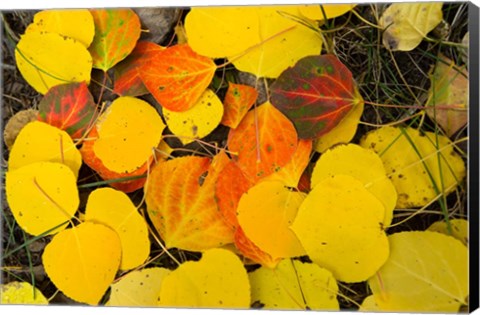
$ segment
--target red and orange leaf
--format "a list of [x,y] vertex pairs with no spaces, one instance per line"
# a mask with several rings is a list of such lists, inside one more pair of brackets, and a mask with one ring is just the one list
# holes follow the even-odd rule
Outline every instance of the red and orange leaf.
[[93,61],[93,67],[104,71],[105,72],[124,59],[132,52],[140,36],[141,28],[139,17],[132,9],[92,9],[90,11],[93,17],[95,26],[95,35],[92,43],[89,48]]
[[344,65],[333,55],[307,56],[298,61],[295,66],[284,71],[271,86],[271,103],[291,120],[295,126],[300,139],[314,139],[326,133],[336,126],[354,106],[359,101],[356,96],[354,79],[348,68]]
[[149,93],[142,81],[138,72],[138,68],[144,64],[149,62],[156,52],[166,49],[165,48],[152,42],[146,41],[139,41],[130,55],[114,67],[114,92],[119,95],[124,96],[139,96]]
[[[99,176],[104,180],[113,180],[142,175],[146,174],[151,163],[146,163],[134,171],[129,173],[119,173],[112,171],[105,166],[99,158],[95,155],[94,148],[95,141],[91,140],[85,140],[80,151],[81,152],[83,161],[91,168],[96,171]],[[146,178],[138,178],[140,179],[127,180],[110,183],[111,186],[126,193],[132,192],[143,187],[146,181]],[[98,138],[98,133],[95,126],[89,133],[88,138],[93,139]]]
[[229,160],[225,153],[219,153],[213,160],[209,158],[193,156],[175,158],[156,165],[152,170],[145,187],[145,195],[148,214],[154,226],[159,233],[168,248],[178,248],[193,251],[201,251],[225,245],[233,242],[233,231],[225,222],[218,209],[215,199],[215,185],[219,173],[225,166]]
[[291,160],[283,167],[279,171],[268,176],[265,180],[275,180],[282,181],[285,185],[289,187],[296,188],[299,186],[300,179],[310,160],[310,156],[312,151],[313,144],[313,140],[299,140],[297,148]]
[[237,129],[231,129],[228,138],[228,144],[229,150],[237,154],[233,159],[252,182],[256,182],[265,177],[278,171],[290,161],[297,147],[298,140],[296,131],[291,121],[272,105],[267,102],[246,114]]
[[224,114],[221,123],[224,125],[234,129],[237,128],[240,122],[247,113],[249,109],[253,106],[258,96],[257,90],[251,86],[239,84],[230,83],[224,99]]
[[253,186],[253,183],[251,183],[234,161],[229,161],[224,168],[219,174],[215,188],[215,195],[219,211],[223,216],[227,224],[234,230],[238,227],[237,212],[238,203],[243,193],[247,192],[249,188]]
[[240,227],[238,227],[235,233],[235,245],[242,255],[247,258],[255,262],[272,269],[276,266],[281,259],[279,258],[275,259],[270,255],[259,248],[248,238]]
[[38,119],[49,124],[65,131],[74,139],[81,138],[88,128],[94,122],[97,115],[95,102],[85,82],[79,83],[72,83],[54,86],[44,95],[39,105],[39,115]]
[[145,85],[150,92],[161,105],[169,110],[177,112],[188,110],[195,105],[212,80],[216,69],[215,63],[209,58],[197,54],[186,44],[182,44],[173,46],[155,53],[148,63],[143,64],[139,69],[140,75]]

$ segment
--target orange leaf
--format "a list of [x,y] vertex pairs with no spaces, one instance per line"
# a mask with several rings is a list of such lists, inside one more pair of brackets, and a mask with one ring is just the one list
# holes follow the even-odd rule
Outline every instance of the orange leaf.
[[212,160],[208,158],[192,156],[176,158],[156,165],[149,176],[145,189],[147,209],[150,219],[168,248],[178,248],[193,251],[201,251],[221,246],[233,242],[233,233],[231,229],[225,222],[217,207],[215,199],[215,185],[219,173],[229,161],[227,155],[222,152]]
[[216,65],[211,59],[197,54],[187,44],[183,44],[170,47],[155,54],[150,61],[139,68],[140,75],[145,85],[150,92],[161,105],[169,110],[178,112],[187,110],[194,106],[198,100],[210,83],[216,70]]
[[238,156],[234,157],[239,166],[249,179],[256,182],[260,179],[277,172],[290,161],[297,147],[298,137],[295,129],[290,120],[268,102],[247,113],[238,128],[230,130],[228,138],[228,148]]
[[278,263],[281,259],[279,258],[275,259],[270,255],[259,248],[248,238],[240,227],[238,227],[235,233],[235,244],[244,257],[248,258],[257,263],[263,264],[262,265],[273,269]]
[[234,161],[229,161],[219,174],[215,188],[215,195],[218,207],[220,212],[223,216],[227,224],[234,230],[238,227],[237,214],[236,212],[239,201],[242,195],[253,185],[244,174]]
[[233,128],[237,128],[242,119],[247,113],[248,111],[255,102],[258,96],[257,90],[251,86],[239,84],[230,83],[223,103],[224,105],[224,114],[221,123],[226,126]]
[[[146,163],[131,173],[119,173],[112,171],[106,167],[96,155],[94,151],[94,147],[95,141],[91,141],[85,140],[80,151],[84,162],[91,168],[96,171],[101,178],[105,180],[119,179],[133,176],[142,175],[147,172],[149,163]],[[113,187],[126,193],[132,192],[141,188],[145,184],[146,178],[141,178],[134,180],[127,180],[109,184]],[[89,134],[88,138],[94,139],[98,138],[98,133],[96,128],[94,127]]]

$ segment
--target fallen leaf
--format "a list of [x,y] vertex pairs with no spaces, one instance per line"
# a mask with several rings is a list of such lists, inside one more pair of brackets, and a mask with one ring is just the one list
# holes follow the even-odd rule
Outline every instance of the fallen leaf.
[[146,307],[156,307],[160,300],[160,291],[164,278],[172,272],[165,268],[154,267],[139,270],[135,270],[122,277],[119,281],[111,285],[111,294],[106,306]]
[[293,124],[279,111],[268,102],[262,105],[257,107],[248,113],[237,128],[230,130],[228,137],[228,146],[230,151],[234,152],[233,159],[251,181],[255,182],[273,173],[278,171],[289,162],[297,147],[298,138]]
[[191,261],[183,263],[175,270],[170,273],[163,281],[160,297],[160,305],[172,307],[189,307],[228,308],[241,308],[245,309],[250,307],[250,285],[246,271],[240,259],[234,254],[227,250],[221,249],[212,249],[204,252],[200,261],[196,262]]
[[437,62],[433,75],[431,77],[431,85],[428,94],[428,99],[426,105],[426,113],[432,120],[439,124],[449,137],[450,137],[467,124],[468,120],[468,91],[469,85],[468,74],[465,66],[459,67],[455,70],[455,64],[452,60],[440,55],[441,60]]
[[40,162],[35,162],[6,173],[6,198],[9,206],[17,222],[23,230],[32,235],[37,236],[45,233],[47,235],[54,234],[64,229],[77,210],[79,203],[79,198],[75,175],[68,167],[60,163]]
[[442,10],[443,2],[433,2],[431,3],[395,3],[390,5],[383,13],[379,21],[379,25],[383,30],[383,45],[388,49],[395,51],[410,51],[417,47],[426,36],[431,31],[441,22],[443,18]]
[[443,220],[435,222],[430,225],[427,230],[430,231],[442,233],[453,237],[459,240],[466,246],[468,246],[469,240],[469,224],[467,220],[463,219],[450,219],[449,223],[451,227],[451,230],[449,230],[447,223]]
[[363,101],[357,92],[351,72],[333,55],[323,55],[321,56],[309,56],[301,59],[292,67],[284,71],[270,87],[270,100],[273,105],[292,121],[301,139],[310,139],[317,138],[331,130],[340,123],[345,116],[358,104]]
[[164,241],[167,248],[178,248],[191,251],[203,251],[208,249],[222,246],[233,242],[233,233],[231,229],[225,222],[222,215],[219,211],[215,199],[215,186],[219,173],[229,161],[225,153],[221,153],[212,160],[208,158],[192,156],[176,158],[156,165],[152,170],[145,187],[145,193],[148,215],[154,226]]
[[390,249],[390,255],[387,261],[377,273],[367,281],[369,285],[379,309],[383,311],[398,312],[439,312],[443,313],[458,312],[461,305],[467,305],[468,287],[469,280],[468,273],[468,249],[458,240],[439,233],[426,231],[422,232],[398,232],[389,236]]
[[10,118],[4,128],[3,134],[4,136],[4,143],[10,151],[19,133],[24,126],[29,123],[37,120],[38,114],[38,110],[32,109],[25,109],[27,110],[22,110],[18,112]]
[[192,8],[186,17],[185,26],[189,45],[199,54],[213,58],[223,58],[228,57],[238,70],[251,73],[259,77],[277,78],[282,71],[293,65],[300,59],[306,56],[320,54],[322,46],[322,39],[315,31],[296,21],[291,16],[300,17],[299,6],[245,6],[241,7],[229,6],[222,7],[203,7]]
[[89,48],[93,61],[93,67],[102,70],[106,72],[119,62],[127,57],[133,50],[140,36],[141,30],[140,20],[135,12],[130,9],[110,9],[91,9],[90,12],[93,16],[95,27],[95,35],[92,43]]
[[262,267],[250,273],[249,277],[251,285],[252,298],[253,303],[257,301],[265,305],[262,309],[295,310],[339,310],[339,305],[337,298],[338,287],[336,281],[331,272],[314,264],[301,262],[296,260],[284,259],[273,269]]
[[316,163],[312,173],[311,182],[312,188],[324,179],[338,174],[349,175],[362,182],[365,188],[371,193],[383,204],[385,211],[385,220],[383,221],[384,227],[388,227],[393,219],[393,213],[397,200],[397,193],[395,187],[392,182],[387,176],[386,170],[380,157],[374,151],[363,148],[355,144],[348,144],[346,145],[338,145],[324,152]]
[[15,51],[15,59],[19,70],[25,80],[39,93],[44,94],[52,87],[61,84],[76,82],[84,82],[89,83],[92,66],[92,58],[90,54],[83,44],[71,38],[62,36],[55,33],[45,33],[32,32],[22,35],[20,40],[17,44]]
[[149,62],[142,65],[139,69],[140,77],[147,88],[163,108],[173,111],[179,112],[187,110],[193,107],[210,84],[217,67],[211,59],[198,54],[191,49],[189,45],[185,44],[173,46],[153,54]]
[[129,270],[137,267],[144,263],[150,253],[150,244],[148,228],[146,221],[138,212],[135,206],[130,199],[125,193],[109,188],[99,188],[90,193],[86,206],[85,217],[85,221],[89,221],[106,225],[115,231],[118,235],[120,239],[122,250],[122,255],[120,267],[121,270]]
[[379,312],[381,311],[375,301],[374,295],[368,295],[363,301],[359,309],[360,312]]
[[82,163],[81,155],[69,135],[64,131],[40,121],[33,121],[24,126],[18,135],[10,153],[8,163],[9,170],[14,170],[27,165],[37,162],[45,161],[62,163],[69,167],[77,177]]
[[234,238],[234,242],[235,246],[245,258],[252,260],[252,261],[268,268],[274,268],[282,260],[279,258],[274,258],[269,254],[262,250],[257,246],[246,236],[244,232],[240,226],[238,226],[235,232]]
[[383,226],[385,210],[381,202],[365,188],[363,183],[347,175],[335,175],[319,182],[312,190],[301,205],[296,218],[291,228],[296,234],[312,261],[332,272],[336,279],[347,283],[365,281],[370,277],[381,267],[388,257],[389,251],[389,245]]
[[124,96],[140,96],[149,93],[140,77],[138,69],[143,65],[151,61],[157,52],[165,49],[164,47],[148,41],[139,41],[129,56],[114,67],[114,92],[119,95]]
[[223,102],[224,108],[224,112],[221,123],[224,125],[234,129],[237,128],[241,121],[248,111],[253,105],[257,99],[258,95],[257,90],[253,87],[246,85],[241,84],[229,83],[229,85]]
[[88,129],[94,122],[97,116],[96,105],[86,83],[83,82],[79,83],[63,84],[50,88],[38,105],[39,109],[39,120],[49,124],[67,132],[73,139],[81,138]]
[[454,149],[453,143],[446,137],[430,132],[420,133],[418,130],[411,128],[383,127],[366,134],[360,141],[361,146],[375,151],[381,157],[387,173],[396,188],[398,196],[396,208],[405,208],[421,207],[429,203],[440,194],[447,194],[454,190],[462,181],[466,174],[464,162]]
[[270,182],[266,181],[257,184],[248,190],[241,198],[238,205],[237,214],[238,222],[245,234],[254,244],[267,253],[274,259],[279,258],[288,258],[306,255],[305,251],[297,237],[289,228],[295,218],[298,210],[305,197],[304,193],[292,191],[285,187],[282,182],[274,181]]
[[55,286],[67,296],[75,301],[92,305],[97,305],[107,290],[114,278],[119,266],[121,257],[121,247],[120,240],[116,232],[101,224],[86,222],[74,227],[63,231],[54,236],[51,241],[45,248],[42,258],[43,265],[48,276]]
[[179,112],[171,111],[165,108],[163,110],[163,115],[167,125],[172,133],[175,134],[184,145],[194,142],[197,139],[202,138],[208,135],[219,125],[223,115],[223,104],[215,93],[211,90],[207,89],[202,94],[195,105],[189,109]]
[[48,301],[42,293],[38,288],[34,287],[28,282],[22,282],[14,281],[4,284],[0,284],[0,298],[1,296],[0,304],[4,304],[39,305],[45,305],[49,304]]
[[335,18],[340,16],[352,10],[357,5],[355,4],[313,4],[309,5],[302,5],[300,8],[300,12],[306,17],[313,20],[322,20]]
[[37,13],[34,16],[33,22],[29,25],[24,33],[35,32],[39,33],[44,32],[55,33],[64,36],[72,38],[78,41],[88,48],[92,42],[95,34],[93,17],[89,11],[85,9],[81,9],[67,10],[64,9],[60,10],[44,10]]

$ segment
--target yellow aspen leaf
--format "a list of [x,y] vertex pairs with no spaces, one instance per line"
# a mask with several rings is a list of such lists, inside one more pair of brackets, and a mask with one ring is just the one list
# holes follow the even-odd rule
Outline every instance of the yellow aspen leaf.
[[1,296],[0,304],[19,304],[26,305],[30,304],[37,305],[47,305],[48,301],[42,293],[38,288],[34,287],[28,282],[22,282],[15,281],[5,284],[0,284],[0,298]]
[[33,22],[26,29],[25,33],[34,32],[46,32],[53,33],[72,38],[78,41],[88,48],[92,42],[95,34],[93,17],[87,9],[81,9],[67,10],[64,9],[60,10],[44,10],[35,14]]
[[369,284],[379,310],[394,312],[426,312],[443,313],[458,312],[461,305],[467,304],[469,278],[468,273],[468,249],[460,241],[440,233],[425,231],[396,233],[389,236],[390,249],[390,255],[387,261],[377,273],[368,280]]
[[160,142],[163,130],[165,126],[156,109],[146,102],[136,98],[126,96],[117,98],[107,109],[98,120],[96,126],[98,133],[98,138],[94,141],[93,150],[95,154],[109,170],[119,173],[132,172],[151,159],[153,154],[153,148],[156,148]]
[[446,235],[449,235],[459,240],[466,246],[468,246],[469,236],[469,224],[467,220],[463,219],[453,219],[449,221],[451,228],[451,234],[447,224],[444,220],[435,222],[429,226],[427,230],[430,231],[442,233]]
[[179,112],[171,111],[165,108],[162,111],[167,125],[172,132],[172,133],[176,135],[184,145],[191,143],[197,139],[205,137],[209,134],[219,125],[223,115],[223,104],[216,94],[208,88],[200,97],[195,105],[189,109]]
[[165,268],[153,267],[155,268],[147,268],[139,270],[135,270],[122,277],[119,281],[111,285],[111,292],[109,300],[105,305],[109,306],[148,307],[153,307],[157,306],[160,300],[160,292],[163,281],[165,278],[171,271]]
[[15,54],[16,63],[20,72],[26,81],[39,93],[44,94],[52,87],[61,84],[76,82],[90,82],[90,78],[92,67],[92,58],[90,54],[83,44],[71,38],[54,33],[50,33],[31,32],[22,35],[16,47]]
[[375,301],[375,299],[373,295],[368,295],[363,301],[359,308],[359,311],[368,312],[377,312],[381,311]]
[[385,211],[385,219],[383,223],[385,227],[389,226],[393,218],[393,213],[397,200],[397,193],[392,182],[387,176],[385,168],[381,159],[375,152],[361,147],[355,144],[349,144],[345,145],[338,145],[326,151],[316,163],[312,173],[311,182],[312,188],[324,179],[338,174],[349,175],[362,182],[365,188],[377,198],[383,204]]
[[426,112],[429,117],[440,125],[445,132],[450,137],[454,134],[468,122],[468,90],[469,86],[468,73],[465,66],[460,67],[456,67],[453,61],[444,56],[440,56],[440,60],[437,63],[433,74],[430,79],[431,84],[426,105]]
[[353,138],[357,130],[357,127],[360,121],[364,108],[364,104],[363,100],[357,90],[356,93],[356,98],[358,101],[354,106],[339,123],[339,124],[327,133],[323,135],[316,139],[314,143],[314,150],[320,153],[324,152],[335,145],[340,144],[345,144],[350,142]]
[[226,126],[228,126],[231,128],[237,128],[239,124],[248,111],[254,104],[258,96],[257,90],[253,87],[247,85],[231,83],[230,81],[223,103],[224,107],[224,112],[221,123]]
[[280,258],[287,258],[301,256],[306,254],[304,249],[295,234],[290,230],[290,226],[295,218],[298,210],[305,197],[304,193],[292,191],[285,187],[283,183],[278,181],[266,181],[257,184],[248,190],[241,198],[238,205],[237,214],[239,224],[248,238],[257,246],[262,250],[271,255],[273,259]]
[[388,175],[391,179],[397,191],[398,196],[396,208],[409,208],[425,206],[440,194],[447,194],[453,191],[466,175],[465,164],[460,155],[455,152],[453,144],[447,137],[430,132],[421,133],[417,130],[412,128],[383,127],[368,133],[361,139],[360,145],[365,148],[372,149],[380,155]]
[[122,247],[122,257],[120,267],[121,270],[128,270],[139,266],[147,259],[150,252],[150,244],[147,224],[144,219],[138,212],[136,208],[128,196],[124,193],[111,188],[100,188],[95,190],[89,195],[86,207],[85,216],[85,220],[103,224],[111,228],[118,233]]
[[338,286],[336,281],[331,272],[314,264],[301,262],[296,260],[284,259],[273,269],[262,267],[250,273],[249,277],[251,285],[252,297],[252,302],[259,302],[265,305],[263,309],[290,310],[339,310],[339,305],[337,299]]
[[357,4],[310,4],[312,5],[302,5],[300,8],[300,12],[306,17],[313,20],[323,20],[338,17],[352,10]]
[[218,208],[215,198],[215,187],[219,174],[230,160],[225,152],[221,152],[212,160],[208,158],[192,156],[175,158],[155,165],[152,170],[145,187],[145,193],[148,215],[154,226],[164,241],[167,248],[178,248],[191,251],[201,251],[222,246],[233,242],[233,230],[226,222]]
[[204,252],[200,261],[196,262],[190,261],[184,263],[164,278],[160,295],[160,305],[172,307],[196,307],[219,308],[241,308],[245,309],[250,307],[250,285],[246,270],[238,257],[230,251],[223,249],[211,249]]
[[236,229],[234,237],[234,242],[235,246],[245,258],[249,259],[252,261],[268,268],[273,268],[282,260],[279,258],[274,258],[269,254],[262,250],[251,241],[245,234],[240,225]]
[[443,2],[426,2],[424,3],[395,3],[390,5],[383,13],[379,21],[379,26],[384,29],[383,34],[383,43],[386,48],[395,51],[410,51],[417,47],[430,31],[434,29],[443,19],[442,8]]
[[193,8],[186,17],[185,27],[189,44],[193,50],[202,55],[214,58],[221,58],[228,57],[237,69],[254,74],[259,77],[277,78],[282,71],[293,65],[300,59],[306,56],[320,54],[323,42],[316,32],[294,20],[290,15],[300,17],[299,6],[259,6],[225,7],[201,7]]
[[42,162],[36,162],[6,173],[6,195],[9,206],[18,224],[28,233],[35,236],[43,234],[54,234],[64,229],[77,210],[79,203],[79,198],[75,175],[68,167],[60,163]]
[[299,139],[296,151],[294,153],[290,161],[283,167],[279,171],[272,174],[263,179],[265,181],[279,181],[283,182],[287,186],[293,188],[297,188],[301,177],[308,164],[310,160],[310,156],[312,151],[312,140],[307,140]]
[[307,196],[301,205],[296,218],[291,228],[296,234],[312,261],[332,272],[336,279],[345,282],[358,282],[368,280],[383,264],[389,255],[389,245],[383,226],[385,210],[381,202],[365,188],[363,183],[348,175],[334,175],[319,182]]
[[92,305],[97,305],[109,287],[113,280],[120,264],[121,254],[121,247],[120,240],[116,232],[102,224],[98,224],[90,222],[86,222],[74,227],[63,231],[54,236],[50,243],[46,246],[42,257],[43,265],[48,276],[55,286],[67,296],[75,301]]

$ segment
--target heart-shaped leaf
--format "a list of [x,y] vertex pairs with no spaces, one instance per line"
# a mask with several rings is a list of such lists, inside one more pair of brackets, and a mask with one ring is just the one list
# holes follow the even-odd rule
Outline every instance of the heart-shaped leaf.
[[360,103],[361,99],[355,91],[356,87],[351,72],[333,55],[324,55],[320,56],[308,56],[298,61],[295,66],[284,71],[270,87],[271,95],[270,99],[271,103],[293,122],[300,138],[305,139],[317,138],[331,130],[345,117],[354,106]]

